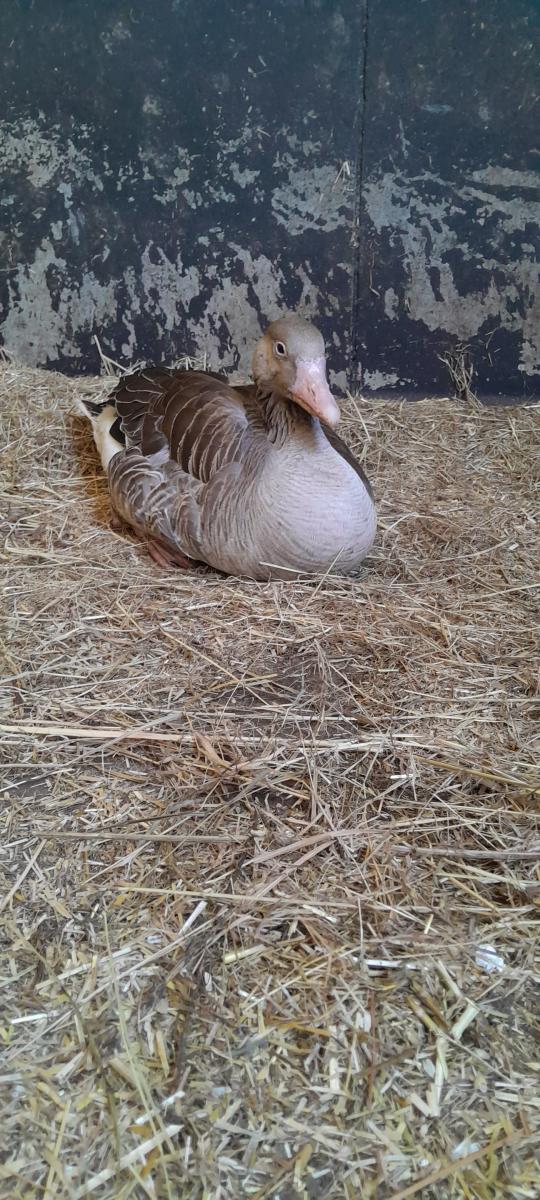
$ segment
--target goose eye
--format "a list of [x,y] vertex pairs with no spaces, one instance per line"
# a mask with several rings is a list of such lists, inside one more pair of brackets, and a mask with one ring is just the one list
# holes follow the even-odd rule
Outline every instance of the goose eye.
[[285,357],[287,353],[284,343],[279,341],[275,343],[274,349],[277,355],[281,357]]

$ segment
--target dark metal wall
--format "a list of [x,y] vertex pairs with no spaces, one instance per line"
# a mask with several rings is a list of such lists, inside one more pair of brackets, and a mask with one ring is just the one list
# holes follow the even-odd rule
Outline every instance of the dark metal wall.
[[22,362],[95,372],[99,362],[94,338],[116,360],[165,359],[207,351],[213,363],[244,372],[261,325],[287,307],[315,316],[326,337],[336,386],[363,386],[366,391],[448,392],[449,378],[444,355],[466,343],[480,393],[528,395],[540,390],[540,321],[538,311],[538,110],[539,4],[530,0],[266,0],[152,0],[3,0],[0,10],[1,104],[0,116],[2,340]]
[[370,0],[354,354],[366,384],[441,392],[449,386],[443,358],[451,350],[464,343],[475,371],[474,384],[480,393],[522,395],[540,391],[540,175],[540,2],[531,0]]

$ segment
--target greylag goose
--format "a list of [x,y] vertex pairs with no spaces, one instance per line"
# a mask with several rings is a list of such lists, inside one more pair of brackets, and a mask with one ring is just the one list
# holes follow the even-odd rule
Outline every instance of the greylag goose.
[[161,566],[188,566],[190,561],[205,563],[222,572],[256,580],[291,578],[304,573],[354,573],[371,547],[376,532],[376,516],[371,487],[361,467],[334,430],[341,414],[327,382],[324,342],[316,327],[297,316],[286,315],[272,323],[255,348],[252,365],[254,384],[234,387],[217,373],[146,367],[123,377],[103,405],[84,404],[109,483],[114,519],[130,526],[147,540],[150,553]]

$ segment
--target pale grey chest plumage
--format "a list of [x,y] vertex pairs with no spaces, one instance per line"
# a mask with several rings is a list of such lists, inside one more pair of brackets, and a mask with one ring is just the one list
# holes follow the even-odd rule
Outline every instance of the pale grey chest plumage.
[[335,564],[338,570],[354,570],[366,555],[373,541],[376,528],[376,514],[372,498],[363,480],[356,471],[330,444],[317,422],[308,429],[303,429],[300,436],[290,439],[281,449],[270,449],[259,484],[257,501],[258,539],[261,547],[275,565],[307,572],[322,572]]

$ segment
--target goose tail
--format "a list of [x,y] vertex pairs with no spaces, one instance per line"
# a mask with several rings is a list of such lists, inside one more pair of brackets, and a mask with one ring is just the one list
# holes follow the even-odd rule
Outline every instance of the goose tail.
[[124,449],[126,440],[116,408],[108,398],[100,402],[95,402],[88,399],[77,398],[77,406],[79,410],[91,423],[94,440],[99,453],[104,471],[106,472],[113,457]]

